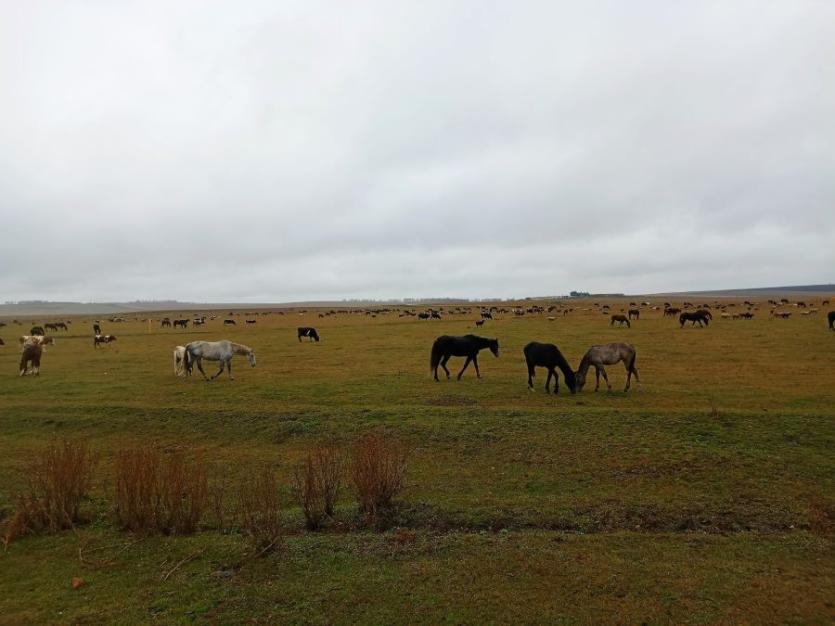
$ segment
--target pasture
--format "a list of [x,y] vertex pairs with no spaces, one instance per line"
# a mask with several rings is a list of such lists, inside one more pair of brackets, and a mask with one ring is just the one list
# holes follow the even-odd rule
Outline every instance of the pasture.
[[[826,313],[775,320],[763,305],[752,320],[715,319],[708,328],[692,327],[645,307],[629,327],[615,325],[589,302],[576,300],[568,316],[497,314],[476,330],[479,309],[437,320],[356,313],[318,318],[318,311],[235,317],[237,325],[223,326],[224,315],[187,330],[159,327],[164,313],[151,313],[152,321],[102,322],[102,332],[117,335],[119,341],[93,349],[91,317],[75,318],[43,355],[40,377],[17,377],[17,337],[43,318],[0,327],[0,508],[9,515],[27,461],[55,437],[87,441],[99,456],[87,523],[74,532],[22,537],[0,553],[0,623],[186,623],[190,622],[435,623],[831,623],[835,612],[835,333],[827,329]],[[114,528],[110,508],[111,458],[127,442],[152,442],[164,451],[183,447],[207,460],[223,475],[240,476],[250,464],[270,465],[280,476],[287,537],[281,549],[233,569],[244,547],[239,535],[207,529],[187,537],[133,537]],[[383,431],[403,441],[410,451],[406,485],[384,526],[364,528],[349,489],[342,490],[333,525],[309,533],[287,487],[295,465],[321,440],[346,445],[368,431]],[[623,341],[635,345],[641,383],[625,393],[623,363],[607,368],[613,391],[569,393],[561,375],[559,396],[544,394],[546,370],[538,369],[531,393],[522,348],[530,341],[555,343],[575,370],[591,344]],[[228,339],[254,348],[257,367],[238,356],[233,361],[235,380],[174,377],[172,348],[197,340]],[[431,380],[429,350],[436,336],[469,333],[500,340],[499,359],[486,350],[479,355],[480,381],[471,367],[456,381],[463,359],[450,360],[451,380]],[[298,326],[315,326],[322,341],[298,341]],[[107,565],[79,561],[80,542]],[[628,309],[628,301],[609,300],[613,313]],[[79,590],[69,586],[74,575],[86,581]]]

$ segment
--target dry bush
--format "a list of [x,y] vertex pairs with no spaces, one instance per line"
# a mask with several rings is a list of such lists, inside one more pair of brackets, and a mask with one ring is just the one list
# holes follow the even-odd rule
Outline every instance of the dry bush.
[[333,516],[335,505],[341,485],[344,463],[342,453],[334,445],[320,445],[312,451],[294,473],[292,488],[293,494],[303,511],[307,528],[313,530],[319,528],[324,518]]
[[379,512],[390,507],[393,499],[403,487],[407,464],[407,453],[405,447],[398,441],[379,433],[370,433],[358,438],[353,447],[351,453],[350,473],[360,508],[369,523],[377,523]]
[[135,448],[124,448],[117,451],[115,468],[116,506],[116,517],[121,527],[139,533],[158,531],[164,534],[190,534],[195,532],[206,508],[208,500],[208,488],[205,463],[198,461],[187,461],[185,453],[179,449],[163,459],[157,449],[149,446]]
[[225,533],[229,529],[227,513],[227,495],[229,491],[229,480],[228,475],[218,470],[214,474],[209,484],[209,502],[212,513],[215,528],[221,533]]
[[282,536],[283,530],[279,505],[278,483],[274,471],[266,467],[250,471],[245,474],[238,488],[236,506],[236,517],[241,532],[249,538],[259,555],[270,551],[277,546]]
[[74,527],[80,520],[80,506],[83,499],[88,495],[96,462],[86,443],[63,440],[59,443],[53,442],[36,458],[29,461],[25,468],[25,487],[17,497],[17,509],[5,523],[3,530],[3,541],[6,546],[15,538],[33,531],[46,530],[52,532]]

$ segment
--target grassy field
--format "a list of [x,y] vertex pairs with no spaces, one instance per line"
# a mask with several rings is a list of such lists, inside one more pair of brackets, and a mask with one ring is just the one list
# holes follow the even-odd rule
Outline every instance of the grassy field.
[[[827,331],[825,314],[771,320],[763,307],[752,321],[717,320],[707,329],[685,327],[646,308],[631,329],[610,327],[608,318],[584,302],[566,317],[500,315],[476,333],[500,339],[501,357],[481,353],[482,381],[469,369],[462,381],[431,381],[428,351],[436,335],[473,333],[475,314],[429,322],[389,315],[341,315],[320,319],[316,313],[258,316],[256,325],[223,328],[219,318],[202,328],[174,331],[140,321],[102,324],[118,342],[94,351],[88,318],[78,318],[45,354],[40,377],[18,378],[16,340],[32,320],[0,329],[0,465],[0,510],[9,513],[27,461],[56,436],[87,441],[101,457],[81,541],[109,566],[83,565],[78,558],[79,535],[72,532],[21,538],[0,555],[0,623],[185,623],[189,622],[322,623],[833,623],[835,610],[835,333]],[[134,537],[114,530],[110,512],[111,458],[116,448],[136,441],[155,443],[165,450],[184,446],[233,478],[254,462],[273,466],[282,478],[288,536],[283,549],[235,569],[246,546],[240,536],[207,530],[189,537]],[[347,445],[363,433],[380,428],[403,440],[411,450],[406,486],[385,529],[363,529],[350,491],[342,493],[335,524],[321,532],[308,532],[286,486],[294,467],[317,442],[334,439]],[[556,343],[574,367],[593,343],[625,340],[635,345],[642,384],[625,395],[623,366],[608,368],[615,391],[593,393],[593,379],[582,394],[545,395],[543,370],[538,372],[536,393],[528,392],[522,347],[531,339]],[[232,381],[176,378],[172,371],[172,347],[194,340],[224,338],[253,346],[259,362],[253,370],[238,356]],[[314,324],[322,336],[321,343],[297,342],[295,327]],[[198,556],[161,581],[174,564],[195,552]],[[74,575],[86,580],[78,591],[69,586]],[[615,312],[627,304],[611,300]]]

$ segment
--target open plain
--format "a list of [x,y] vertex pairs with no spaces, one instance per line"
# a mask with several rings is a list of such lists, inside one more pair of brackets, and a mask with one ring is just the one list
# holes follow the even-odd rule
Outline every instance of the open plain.
[[[456,316],[443,306],[441,321],[355,311],[320,318],[318,310],[235,316],[237,326],[223,327],[223,316],[184,331],[160,328],[161,311],[101,324],[118,341],[94,350],[91,316],[76,317],[44,355],[40,376],[17,377],[17,340],[38,318],[0,327],[0,516],[11,516],[28,462],[52,440],[86,441],[99,458],[84,522],[74,530],[21,537],[0,554],[0,623],[432,623],[832,623],[835,610],[835,334],[826,327],[826,306],[817,314],[775,320],[762,301],[752,320],[715,319],[708,328],[685,327],[647,306],[631,327],[613,327],[592,301],[574,300],[571,313],[497,314],[476,330],[479,306]],[[189,536],[134,535],[118,530],[112,519],[112,462],[115,450],[138,442],[204,459],[216,474],[238,479],[253,465],[273,467],[279,478],[286,536],[279,550],[242,562],[246,542],[233,530],[221,533],[208,526]],[[366,432],[385,432],[409,449],[406,485],[384,522],[373,527],[363,523],[347,481],[332,519],[321,531],[308,532],[288,486],[294,468],[317,443],[328,441],[344,447]],[[544,394],[545,370],[538,370],[533,394],[527,388],[523,346],[531,340],[556,343],[574,368],[590,345],[621,340],[635,345],[641,383],[625,394],[623,364],[608,367],[613,392],[594,392],[594,372],[582,393],[571,395],[560,376],[560,395]],[[236,356],[233,381],[175,377],[171,350],[192,340],[223,338],[249,345],[258,356],[255,369]],[[463,359],[451,360],[452,380],[432,381],[428,353],[435,336],[468,333],[499,339],[501,355],[480,354],[481,381],[470,367],[459,382],[454,379]],[[296,326],[316,326],[321,343],[296,340]],[[628,301],[608,299],[613,313],[628,308]],[[83,578],[83,587],[72,589],[71,578]]]

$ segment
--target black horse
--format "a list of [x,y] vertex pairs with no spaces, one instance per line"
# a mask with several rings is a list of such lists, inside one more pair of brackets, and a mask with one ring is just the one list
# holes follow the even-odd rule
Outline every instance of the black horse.
[[174,328],[181,327],[185,329],[188,327],[189,320],[187,319],[175,319],[173,322],[173,326]]
[[44,328],[40,326],[33,326],[30,331],[30,335],[35,335],[44,336],[45,334]]
[[835,311],[830,311],[828,314],[828,321],[829,329],[835,331]]
[[555,370],[557,366],[563,373],[567,385],[572,394],[576,392],[576,380],[574,372],[556,345],[536,342],[530,342],[523,349],[528,370],[528,388],[534,390],[533,379],[536,367],[545,367],[549,371],[545,386],[546,393],[550,392],[549,387],[552,375],[555,381],[554,388],[554,394],[559,393],[559,377]]
[[703,326],[709,326],[709,317],[702,312],[698,311],[694,312],[684,312],[679,317],[680,327],[683,328],[686,321],[691,321],[691,326],[698,322],[700,327]]
[[300,343],[303,337],[308,337],[312,341],[320,342],[320,338],[315,328],[309,327],[298,327],[297,334]]
[[440,364],[449,379],[450,373],[446,366],[446,364],[452,356],[466,357],[466,362],[456,378],[460,380],[469,363],[473,362],[478,378],[481,378],[478,366],[477,357],[479,351],[488,347],[495,357],[499,357],[499,344],[497,339],[490,339],[472,335],[458,336],[448,336],[444,335],[437,338],[433,344],[431,352],[430,365],[435,381],[438,381],[437,369]]

